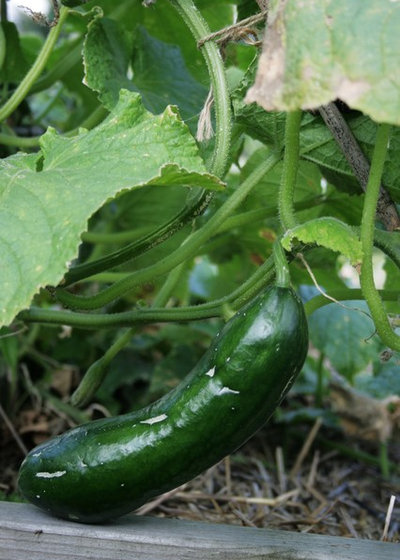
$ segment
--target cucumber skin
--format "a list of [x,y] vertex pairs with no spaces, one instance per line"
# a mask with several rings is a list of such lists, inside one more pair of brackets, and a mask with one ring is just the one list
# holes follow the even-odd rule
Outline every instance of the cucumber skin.
[[268,419],[293,383],[305,360],[308,347],[308,330],[303,305],[291,288],[270,287],[235,314],[213,340],[208,350],[192,371],[176,388],[148,407],[117,417],[98,420],[77,427],[38,446],[29,453],[19,469],[19,488],[25,498],[37,506],[59,517],[85,523],[100,523],[132,511],[154,497],[187,482],[234,451],[252,436]]

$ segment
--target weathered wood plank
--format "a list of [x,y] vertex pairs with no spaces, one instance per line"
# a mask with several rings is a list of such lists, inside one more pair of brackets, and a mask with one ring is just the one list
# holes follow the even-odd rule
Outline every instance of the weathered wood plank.
[[183,560],[214,560],[400,560],[400,548],[399,544],[263,529],[259,529],[129,515],[107,525],[83,525],[56,519],[30,505],[0,502],[0,560]]

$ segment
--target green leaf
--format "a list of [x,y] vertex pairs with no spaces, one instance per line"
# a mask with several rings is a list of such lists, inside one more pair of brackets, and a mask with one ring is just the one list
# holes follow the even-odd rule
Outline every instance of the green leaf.
[[255,84],[248,93],[247,100],[257,102],[267,110],[278,110],[291,111],[299,108],[306,109],[316,108],[339,98],[349,106],[368,114],[374,121],[400,124],[399,98],[400,78],[400,60],[398,56],[400,48],[400,4],[391,0],[321,0],[317,2],[307,2],[271,0],[268,20],[268,31],[266,35]]
[[128,78],[127,74],[132,48],[132,34],[127,32],[123,27],[113,20],[102,16],[102,11],[89,23],[83,49],[83,54],[85,73],[85,82],[88,87],[99,93],[99,99],[107,109],[112,109],[117,103],[120,89],[135,90],[132,83]]
[[356,265],[362,263],[362,252],[361,243],[354,231],[346,224],[335,218],[327,217],[321,217],[307,222],[287,231],[282,240],[282,244],[285,249],[290,250],[294,240],[309,244],[316,244],[340,253],[345,256],[350,260],[351,264]]
[[[179,47],[171,45],[150,36],[143,26],[138,26],[136,33],[127,32],[123,26],[113,20],[97,16],[89,25],[84,47],[85,83],[99,94],[100,101],[109,109],[116,105],[121,88],[139,92],[146,108],[154,113],[159,113],[170,103],[178,106],[183,119],[190,119],[195,127],[197,119],[193,119],[201,110],[207,95],[207,89],[192,77],[187,68]],[[131,61],[132,79],[127,77],[128,68]]]
[[400,396],[400,364],[398,354],[392,358],[390,362],[382,366],[378,374],[374,375],[363,373],[356,376],[354,380],[354,384],[357,389],[362,391],[375,398],[383,399],[393,395],[397,395]]
[[0,23],[4,34],[6,55],[4,59],[2,67],[0,69],[0,83],[18,83],[24,77],[26,72],[29,70],[29,66],[22,51],[17,28],[14,23],[6,21],[1,21]]
[[222,184],[217,178],[207,173],[193,138],[175,110],[169,106],[162,115],[154,116],[145,110],[137,94],[122,91],[120,100],[115,109],[103,123],[91,131],[81,131],[75,138],[60,137],[51,128],[42,138],[40,155],[26,155],[20,154],[3,160],[0,169],[0,283],[2,287],[0,307],[0,324],[8,324],[21,309],[26,308],[39,289],[47,285],[57,285],[68,268],[68,263],[76,257],[81,233],[86,230],[89,217],[110,198],[129,189],[149,185],[169,185],[200,186],[207,189],[221,188]]
[[195,127],[197,123],[197,115],[201,110],[208,93],[208,89],[192,77],[187,68],[179,47],[170,45],[151,36],[144,27],[138,26],[135,38],[135,46],[132,64],[133,76],[132,80],[134,85],[141,94],[146,108],[152,112],[157,113],[164,109],[167,104],[177,105],[184,120],[190,119]]
[[345,308],[337,304],[330,304],[314,312],[308,320],[311,343],[329,359],[333,367],[342,375],[351,380],[359,372],[378,359],[382,346],[380,340],[376,337],[371,338],[375,330],[372,320],[364,312],[368,310],[365,303],[361,301],[348,301]]

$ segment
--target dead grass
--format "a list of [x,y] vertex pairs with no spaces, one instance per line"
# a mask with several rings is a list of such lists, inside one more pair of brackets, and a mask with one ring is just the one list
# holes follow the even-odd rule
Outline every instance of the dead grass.
[[400,542],[400,485],[398,480],[384,480],[377,469],[354,461],[342,456],[336,451],[324,452],[316,446],[305,456],[304,444],[290,465],[285,466],[281,446],[273,450],[265,446],[265,431],[254,438],[243,448],[189,483],[140,508],[138,513],[177,518],[247,526],[276,528],[287,530],[357,538]]

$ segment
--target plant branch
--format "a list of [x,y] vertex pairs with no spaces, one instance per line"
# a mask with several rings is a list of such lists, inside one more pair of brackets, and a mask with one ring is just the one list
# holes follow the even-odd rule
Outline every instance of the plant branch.
[[[369,163],[347,123],[337,107],[334,103],[329,103],[328,105],[320,107],[319,111],[326,125],[329,129],[342,151],[362,189],[366,191],[368,180],[370,167]],[[387,230],[392,231],[400,228],[400,218],[395,205],[386,189],[380,185],[377,206],[377,215]]]
[[76,328],[89,329],[124,327],[155,322],[186,321],[203,319],[221,316],[225,306],[229,305],[234,311],[239,309],[256,295],[260,290],[271,282],[275,274],[273,257],[271,256],[242,284],[231,293],[217,300],[198,305],[175,308],[137,308],[131,311],[109,314],[101,314],[83,313],[61,310],[46,309],[33,307],[20,313],[17,319],[27,323],[38,322],[53,325],[69,325]]
[[364,202],[360,235],[363,253],[363,259],[361,267],[360,281],[363,294],[369,308],[378,334],[384,343],[393,350],[400,351],[400,336],[396,335],[391,326],[378,291],[375,286],[373,272],[373,256],[374,236],[376,212],[380,189],[380,183],[386,157],[391,126],[387,124],[380,124],[378,128],[376,140]]
[[[208,68],[214,99],[216,118],[216,132],[215,145],[213,157],[210,167],[210,172],[220,177],[224,176],[227,170],[231,141],[231,129],[232,119],[229,92],[224,65],[219,51],[217,47],[214,43],[210,42],[204,44],[201,50],[205,59]],[[191,0],[170,0],[170,3],[174,6],[185,22],[191,31],[194,38],[197,42],[203,37],[208,35],[210,31],[207,24],[194,4]]]
[[58,22],[50,31],[37,58],[31,68],[20,83],[12,95],[0,109],[0,122],[2,122],[9,117],[26,97],[43,70],[58,38],[63,25],[69,13],[69,9],[63,6],[60,11]]

